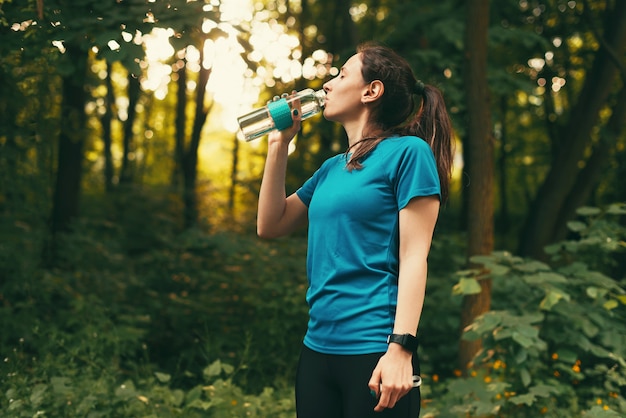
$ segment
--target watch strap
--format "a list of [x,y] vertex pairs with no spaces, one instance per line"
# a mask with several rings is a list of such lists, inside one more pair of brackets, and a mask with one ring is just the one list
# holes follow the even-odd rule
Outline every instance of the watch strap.
[[396,343],[402,346],[403,348],[412,353],[416,352],[418,347],[418,338],[410,334],[390,334],[387,338],[387,342],[388,344],[392,343]]

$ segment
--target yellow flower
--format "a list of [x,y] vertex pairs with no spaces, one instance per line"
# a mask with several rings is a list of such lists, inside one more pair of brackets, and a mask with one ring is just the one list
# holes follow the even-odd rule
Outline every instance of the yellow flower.
[[438,382],[439,380],[439,376],[436,374],[435,373],[432,377],[433,382]]
[[548,408],[544,406],[545,407],[541,408],[540,413],[542,414],[546,414],[548,410]]
[[554,360],[556,361],[559,357],[560,356],[556,353],[553,353],[551,357],[553,361]]
[[506,369],[506,364],[500,360],[496,360],[493,365],[493,368],[496,370],[500,368],[504,369],[505,367]]
[[491,378],[490,376],[485,376],[484,378],[484,382],[486,383],[490,383],[492,379]]
[[599,405],[601,405],[603,402],[601,398],[597,398],[596,403]]
[[236,401],[238,400],[234,399],[231,401],[231,404],[232,406],[236,406],[238,402]]

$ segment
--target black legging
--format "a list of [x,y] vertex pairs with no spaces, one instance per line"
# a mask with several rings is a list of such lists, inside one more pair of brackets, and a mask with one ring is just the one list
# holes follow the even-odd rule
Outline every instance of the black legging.
[[[384,353],[360,355],[329,355],[316,352],[303,346],[298,366],[296,381],[296,400],[297,418],[418,418],[420,410],[420,388],[414,388],[397,402],[394,408],[378,413],[373,410],[378,402],[371,394],[368,385],[372,373],[379,359]],[[419,363],[416,353],[413,357],[414,374],[419,376]]]

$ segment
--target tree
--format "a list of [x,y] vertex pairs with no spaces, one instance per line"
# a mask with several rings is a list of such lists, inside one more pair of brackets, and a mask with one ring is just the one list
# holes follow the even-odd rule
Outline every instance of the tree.
[[[226,36],[225,32],[216,26],[220,19],[218,11],[211,8],[209,12],[202,13],[204,2],[197,2],[194,6],[187,6],[186,15],[172,27],[176,33],[172,41],[177,52],[174,57],[182,65],[178,66],[175,123],[176,128],[175,159],[173,178],[173,183],[177,185],[179,176],[183,179],[182,199],[184,203],[184,224],[186,228],[194,226],[197,222],[198,214],[196,189],[197,175],[198,151],[202,136],[202,131],[213,103],[207,106],[206,102],[207,84],[212,70],[205,61],[204,49],[206,40]],[[189,47],[194,47],[199,53],[199,68],[197,75],[194,105],[194,110],[189,138],[187,138],[187,113],[188,97],[187,92],[188,70],[188,59],[187,55]],[[214,27],[206,33],[202,30],[205,19],[216,23]]]
[[[57,62],[62,85],[62,96],[60,130],[58,141],[56,176],[51,221],[51,228],[53,240],[57,233],[67,230],[73,218],[78,215],[82,172],[83,150],[86,138],[86,122],[85,107],[88,96],[86,89],[88,65],[92,48],[97,48],[105,54],[109,52],[117,54],[116,58],[126,63],[129,67],[138,68],[137,61],[143,54],[142,47],[122,40],[122,32],[144,29],[146,25],[138,9],[144,7],[144,16],[147,11],[144,4],[136,2],[117,3],[113,6],[93,0],[86,0],[71,4],[63,0],[45,2],[37,1],[37,16],[42,24],[32,25],[30,31],[24,31],[23,36],[28,37],[31,31],[40,31],[42,44],[60,42],[57,56],[52,55],[48,58]],[[119,40],[119,48],[107,47],[112,40]]]
[[[489,23],[489,0],[472,0],[467,3],[465,42],[465,76],[467,91],[466,96],[468,124],[465,152],[469,179],[468,194],[468,256],[490,254],[494,249],[493,201],[494,154],[487,73],[487,38]],[[464,296],[461,320],[462,329],[472,323],[474,319],[490,309],[491,295],[491,279],[480,279],[480,292]],[[468,366],[480,348],[480,340],[468,341],[462,339],[459,352],[459,362],[462,369]]]
[[[594,137],[593,131],[601,122],[601,112],[606,109],[612,94],[616,89],[616,78],[623,73],[623,57],[626,50],[626,2],[620,1],[593,2],[585,1],[581,13],[586,20],[593,21],[595,12],[600,14],[604,31],[600,31],[600,25],[593,26],[599,47],[593,56],[593,64],[586,72],[583,84],[563,126],[554,125],[552,141],[554,145],[551,166],[528,212],[521,234],[519,250],[521,254],[540,258],[545,256],[543,252],[544,246],[563,237],[566,230],[565,224],[573,216],[576,206],[587,200],[600,172],[601,162],[606,160],[606,144],[593,147]],[[623,105],[617,105],[613,111],[623,112]],[[617,113],[616,119],[624,121],[624,114]],[[547,96],[553,93],[547,88]],[[622,125],[617,131],[624,130]],[[606,138],[600,142],[611,140]]]

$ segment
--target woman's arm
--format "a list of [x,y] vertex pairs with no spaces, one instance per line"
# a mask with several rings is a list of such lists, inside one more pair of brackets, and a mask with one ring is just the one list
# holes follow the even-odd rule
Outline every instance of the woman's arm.
[[301,119],[299,114],[293,116],[294,122],[292,127],[282,131],[275,131],[269,134],[268,141],[268,152],[259,195],[257,219],[257,234],[263,238],[274,238],[286,235],[292,232],[300,226],[305,225],[307,220],[307,208],[295,193],[286,198],[285,183],[289,144],[300,128]]
[[[427,272],[427,259],[435,226],[438,216],[440,203],[437,196],[413,198],[406,207],[399,212],[399,227],[400,239],[399,262],[398,299],[393,334],[409,334],[416,335],[425,295]],[[394,406],[398,399],[405,395],[411,390],[413,381],[412,354],[396,343],[390,343],[387,352],[380,360],[372,375],[369,386],[380,398],[375,410],[380,411]],[[379,389],[382,382],[382,390]]]

